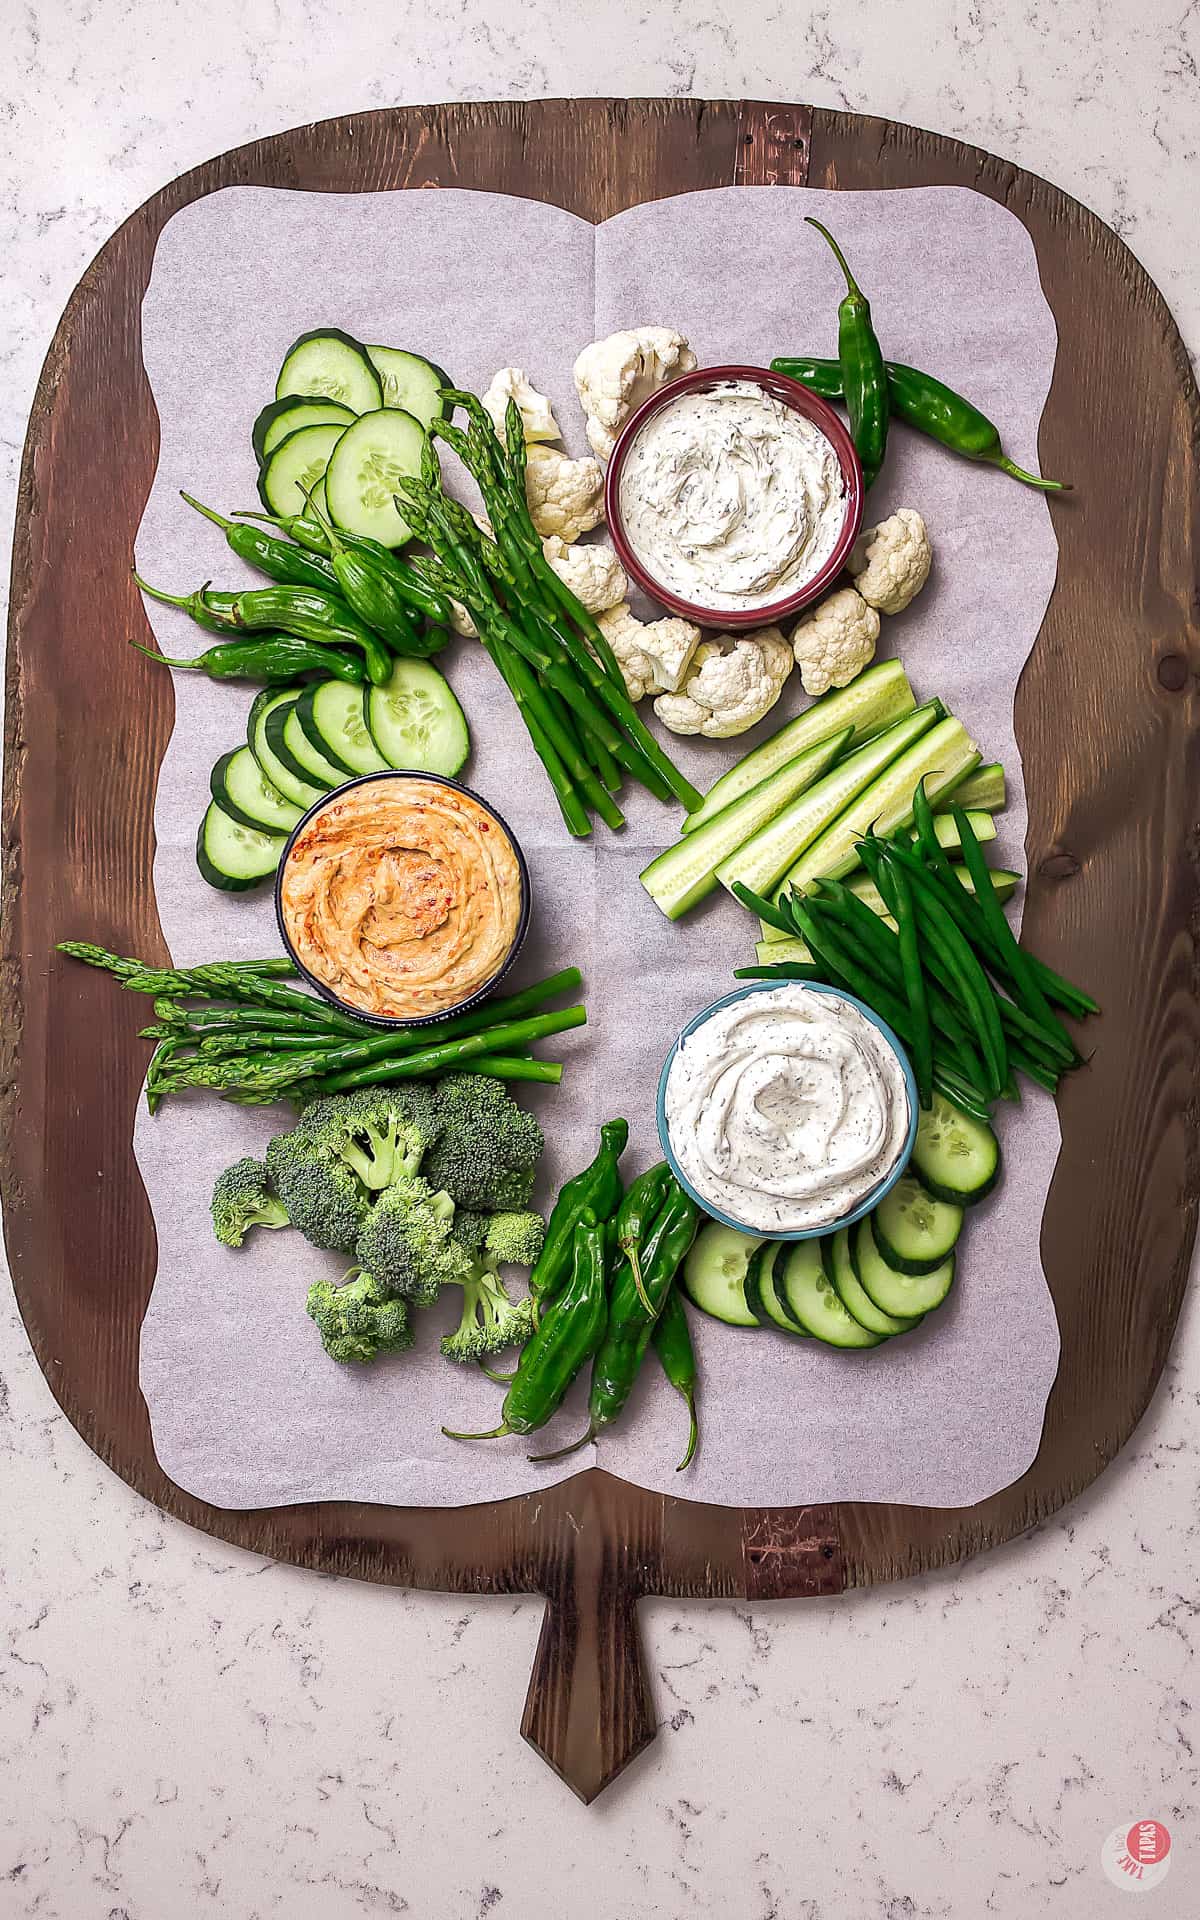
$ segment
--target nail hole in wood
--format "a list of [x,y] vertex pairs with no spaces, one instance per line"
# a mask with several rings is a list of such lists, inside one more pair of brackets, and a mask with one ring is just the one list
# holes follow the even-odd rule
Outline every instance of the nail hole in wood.
[[1158,663],[1157,675],[1160,684],[1166,691],[1181,692],[1187,684],[1189,676],[1187,662],[1183,656],[1172,653],[1163,656]]
[[753,135],[748,133],[743,138],[743,144],[747,147],[753,146]]
[[830,1543],[825,1543],[821,1548],[822,1557],[826,1560],[831,1560],[834,1556],[834,1548]]
[[1062,851],[1047,857],[1039,863],[1038,872],[1040,876],[1054,880],[1063,880],[1072,877],[1080,871],[1080,863],[1070,852]]

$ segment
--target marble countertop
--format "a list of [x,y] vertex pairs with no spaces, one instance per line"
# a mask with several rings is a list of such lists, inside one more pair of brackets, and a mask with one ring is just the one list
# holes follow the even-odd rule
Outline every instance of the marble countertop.
[[[662,1731],[654,1747],[589,1811],[578,1805],[516,1736],[541,1603],[400,1593],[262,1563],[167,1521],[106,1471],[55,1409],[5,1288],[0,1306],[0,1920],[364,1919],[401,1913],[428,1920],[737,1914],[739,1920],[924,1920],[925,1916],[1119,1915],[1128,1901],[1100,1872],[1101,1841],[1117,1824],[1152,1815],[1172,1829],[1173,1871],[1146,1910],[1166,1916],[1190,1914],[1200,1828],[1193,1693],[1199,1568],[1200,1320],[1190,1302],[1155,1404],[1120,1460],[1084,1498],[1031,1537],[946,1574],[808,1606],[645,1605],[642,1625]],[[213,0],[204,13],[137,0],[34,0],[6,16],[9,82],[0,110],[0,358],[10,399],[0,426],[0,528],[8,544],[23,428],[41,360],[70,289],[110,230],[159,184],[211,154],[286,125],[399,100],[657,93],[794,98],[887,115],[964,137],[1050,177],[1112,222],[1160,283],[1190,343],[1200,340],[1200,257],[1194,245],[1200,11],[1181,0],[1070,0],[989,10],[974,0],[868,0],[854,11],[771,0],[710,0],[695,16],[656,0],[582,0],[573,8],[467,0],[362,8]]]

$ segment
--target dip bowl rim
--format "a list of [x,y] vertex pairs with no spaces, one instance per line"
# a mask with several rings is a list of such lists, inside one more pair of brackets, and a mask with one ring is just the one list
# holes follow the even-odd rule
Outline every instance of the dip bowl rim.
[[[605,514],[611,542],[629,578],[649,597],[679,617],[706,628],[736,632],[774,625],[814,603],[836,580],[843,571],[862,526],[866,491],[861,464],[848,428],[827,400],[790,377],[750,363],[699,367],[656,389],[633,413],[619,432],[605,472]],[[751,609],[717,609],[676,594],[657,581],[638,555],[625,529],[620,502],[620,479],[631,448],[648,418],[684,394],[733,379],[754,383],[818,427],[835,449],[845,488],[845,515],[839,536],[827,561],[809,582],[778,599]]]
[[[674,1177],[707,1217],[741,1233],[774,1241],[791,1242],[821,1238],[853,1225],[870,1213],[904,1174],[910,1161],[920,1117],[915,1076],[905,1049],[889,1024],[857,996],[824,982],[767,980],[750,982],[716,1000],[696,1014],[678,1033],[660,1070],[656,1098],[656,1118],[660,1146]],[[894,1053],[903,1072],[908,1103],[908,1124],[904,1141],[890,1170],[882,1176],[854,1208],[820,1225],[793,1229],[760,1228],[721,1210],[703,1196],[680,1167],[671,1139],[666,1114],[666,1091],[670,1070],[684,1041],[720,1010],[756,994],[789,985],[799,986],[817,994],[836,998],[855,1008],[877,1030]]]
[[[532,908],[531,872],[523,848],[505,818],[481,793],[455,778],[420,769],[388,768],[352,776],[311,804],[288,835],[274,876],[273,897],[277,928],[286,953],[297,968],[302,979],[322,1000],[361,1022],[364,1028],[383,1032],[417,1028],[433,1028],[480,1005],[502,983],[517,960],[528,933]],[[519,871],[521,902],[516,932],[504,959],[488,981],[451,1006],[432,1014],[406,1017],[370,1013],[343,998],[306,966],[297,953],[287,929],[282,903],[284,873],[296,839],[322,809],[354,787],[393,779],[417,780],[446,787],[471,799],[502,828],[513,850]]]

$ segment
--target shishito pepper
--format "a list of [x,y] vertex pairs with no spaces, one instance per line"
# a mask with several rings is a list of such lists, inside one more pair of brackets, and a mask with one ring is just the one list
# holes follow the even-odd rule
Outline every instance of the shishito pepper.
[[665,1201],[671,1178],[666,1162],[659,1162],[634,1180],[622,1201],[616,1217],[616,1244],[618,1259],[622,1256],[628,1262],[639,1298],[647,1313],[653,1312],[645,1289],[641,1271],[640,1246],[651,1224]]
[[[992,465],[1026,485],[1042,491],[1071,490],[1068,483],[1032,474],[1018,467],[1004,454],[999,428],[971,402],[933,376],[903,363],[887,361],[885,366],[892,413],[907,424],[967,459]],[[839,360],[814,357],[781,357],[771,361],[771,369],[793,379],[826,398],[844,398],[844,384]]]
[[468,1433],[442,1428],[448,1438],[479,1440],[533,1432],[552,1418],[581,1368],[593,1357],[603,1338],[608,1314],[606,1282],[607,1228],[587,1209],[573,1224],[571,1246],[571,1276],[565,1289],[546,1307],[536,1330],[526,1344],[503,1403],[501,1425],[487,1433]]
[[575,1224],[588,1212],[602,1224],[616,1212],[623,1193],[617,1164],[628,1140],[628,1122],[618,1117],[601,1126],[601,1146],[593,1162],[561,1188],[550,1217],[542,1250],[528,1281],[534,1300],[541,1308],[557,1294],[571,1270]]
[[136,583],[152,598],[185,611],[202,627],[224,634],[275,630],[318,645],[355,647],[362,653],[368,678],[376,685],[387,684],[392,672],[392,656],[381,640],[353,614],[341,597],[324,590],[284,585],[241,591],[216,590],[207,582],[189,595],[173,595],[153,587],[135,574]]
[[686,1312],[677,1285],[672,1285],[653,1329],[652,1342],[667,1380],[683,1399],[689,1415],[689,1432],[686,1450],[676,1470],[682,1472],[687,1468],[695,1454],[698,1438],[698,1424],[696,1400],[697,1382],[697,1364]]
[[167,656],[132,641],[136,650],[177,670],[200,670],[213,680],[242,680],[265,684],[290,682],[306,673],[316,672],[360,684],[366,679],[365,665],[358,656],[290,636],[258,634],[251,639],[223,641],[190,660]]
[[640,1272],[647,1304],[643,1306],[630,1261],[618,1265],[611,1283],[607,1329],[597,1351],[591,1375],[588,1428],[576,1442],[551,1454],[530,1457],[538,1460],[562,1458],[589,1443],[617,1419],[627,1403],[659,1315],[674,1282],[677,1272],[694,1239],[699,1223],[699,1208],[669,1174],[666,1197],[640,1247]]
[[870,303],[858,286],[837,242],[820,221],[805,217],[828,242],[846,279],[847,292],[838,307],[838,343],[844,395],[854,442],[862,466],[865,485],[869,488],[879,473],[886,450],[890,401],[883,353],[871,319]]

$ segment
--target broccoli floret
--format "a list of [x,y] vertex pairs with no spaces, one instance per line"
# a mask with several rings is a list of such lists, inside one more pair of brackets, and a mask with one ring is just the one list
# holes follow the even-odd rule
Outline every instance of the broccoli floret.
[[486,1259],[477,1264],[475,1272],[463,1282],[463,1305],[460,1323],[453,1333],[444,1337],[440,1349],[447,1358],[461,1362],[476,1361],[510,1346],[523,1344],[533,1332],[533,1301],[528,1297],[516,1302],[512,1300],[494,1266]]
[[473,1255],[482,1253],[492,1215],[456,1207],[452,1226],[453,1237],[463,1248]]
[[257,1225],[276,1228],[289,1224],[288,1213],[279,1199],[270,1192],[266,1164],[246,1156],[223,1171],[217,1178],[211,1200],[211,1212],[216,1238],[223,1246],[240,1247],[247,1231]]
[[368,1189],[375,1192],[418,1170],[422,1156],[437,1138],[440,1122],[432,1089],[418,1082],[405,1086],[366,1087],[345,1094],[322,1097],[306,1106],[297,1130],[340,1156]]
[[518,1107],[509,1096],[503,1083],[488,1076],[465,1073],[448,1076],[437,1084],[436,1097],[441,1136],[426,1157],[422,1170],[432,1183],[448,1192],[458,1206],[475,1211],[495,1212],[524,1209],[531,1197],[537,1163],[545,1141],[536,1119]]
[[513,1264],[532,1267],[540,1254],[545,1236],[545,1223],[538,1213],[526,1210],[497,1212],[487,1220],[483,1243],[484,1250],[497,1264]]
[[411,1347],[414,1339],[405,1302],[391,1297],[371,1273],[352,1268],[340,1286],[321,1279],[310,1286],[305,1310],[318,1327],[324,1349],[332,1358],[344,1362],[368,1362],[381,1352],[399,1351]]
[[266,1165],[271,1184],[283,1205],[291,1223],[317,1248],[351,1254],[368,1207],[367,1195],[359,1179],[341,1157],[300,1128],[271,1140],[266,1150]]
[[365,1219],[357,1238],[356,1256],[361,1266],[369,1269],[389,1291],[424,1305],[434,1302],[441,1285],[462,1280],[470,1273],[474,1258],[453,1238],[454,1204],[448,1194],[437,1191],[418,1175],[398,1181],[383,1191]]

